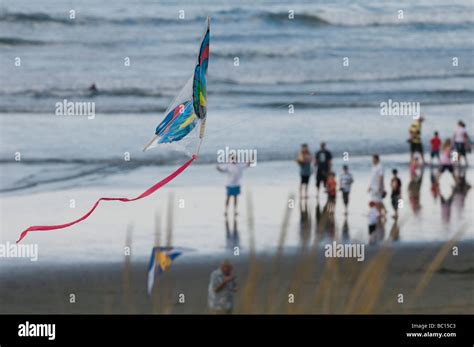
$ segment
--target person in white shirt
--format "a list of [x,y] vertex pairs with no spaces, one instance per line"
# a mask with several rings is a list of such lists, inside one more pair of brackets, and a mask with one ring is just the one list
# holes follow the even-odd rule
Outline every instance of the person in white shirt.
[[241,180],[243,175],[243,171],[250,166],[250,163],[237,163],[235,156],[231,155],[229,164],[219,165],[217,166],[217,170],[227,174],[227,179],[226,190],[227,192],[225,206],[225,215],[227,216],[228,209],[231,197],[235,198],[234,199],[234,215],[237,215],[237,199],[241,192],[240,185]]
[[383,204],[383,200],[386,194],[384,187],[384,170],[382,165],[380,162],[380,158],[378,154],[374,154],[372,157],[372,163],[373,163],[370,183],[368,191],[371,195],[371,199],[376,205],[379,212],[385,214],[386,210]]
[[458,154],[458,159],[460,164],[460,161],[463,156],[464,160],[467,167],[468,163],[466,153],[467,150],[470,150],[470,140],[465,127],[465,124],[462,120],[458,121],[458,125],[454,132],[453,139],[455,150]]
[[349,213],[348,212],[349,194],[350,194],[351,186],[354,182],[352,174],[349,171],[349,169],[347,165],[343,165],[343,171],[340,176],[340,189],[342,192],[344,205],[345,207],[345,214]]

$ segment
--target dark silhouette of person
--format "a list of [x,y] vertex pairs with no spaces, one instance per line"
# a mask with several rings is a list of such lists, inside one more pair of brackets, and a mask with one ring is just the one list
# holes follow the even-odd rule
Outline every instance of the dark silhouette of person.
[[300,200],[300,238],[301,248],[304,249],[306,248],[308,244],[311,237],[311,217],[309,212],[307,203],[307,199],[303,198],[301,199]]
[[238,229],[237,218],[234,218],[232,231],[230,228],[230,225],[228,217],[226,215],[225,219],[226,237],[226,248],[233,251],[235,247],[240,247],[240,241]]

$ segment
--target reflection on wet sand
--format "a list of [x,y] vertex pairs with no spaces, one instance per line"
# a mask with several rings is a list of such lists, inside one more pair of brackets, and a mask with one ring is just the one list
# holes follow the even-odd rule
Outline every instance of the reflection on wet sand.
[[305,249],[309,243],[311,236],[311,216],[308,207],[308,200],[306,199],[300,199],[300,244],[303,250],[304,249]]
[[239,238],[238,225],[237,217],[234,217],[232,230],[231,230],[228,216],[226,215],[225,219],[226,237],[226,248],[231,250],[233,251],[236,247],[240,247],[240,242]]
[[316,207],[316,240],[329,239],[334,239],[336,234],[335,225],[335,210],[334,212],[335,207],[333,203],[327,202],[321,212],[320,204],[318,199]]
[[411,173],[410,181],[408,186],[409,200],[412,211],[416,214],[418,214],[421,208],[420,197],[420,193],[424,171],[423,166],[418,174],[416,171]]
[[451,191],[448,197],[439,192],[441,209],[441,215],[443,223],[449,223],[451,219],[451,213],[453,204],[461,216],[464,208],[466,198],[469,191],[471,187],[467,181],[465,175],[465,168],[460,168],[457,175],[455,184],[451,187]]

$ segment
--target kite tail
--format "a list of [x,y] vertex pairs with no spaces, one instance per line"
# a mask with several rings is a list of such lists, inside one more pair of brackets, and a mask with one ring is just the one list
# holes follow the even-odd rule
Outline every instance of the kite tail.
[[44,231],[60,229],[66,228],[73,225],[78,223],[88,218],[94,211],[98,206],[101,201],[111,201],[130,202],[138,200],[146,197],[152,194],[157,190],[167,184],[179,175],[197,158],[194,154],[193,157],[180,167],[174,172],[168,176],[151,187],[143,193],[137,197],[131,199],[127,198],[110,198],[104,197],[97,200],[89,211],[85,215],[78,219],[74,221],[65,224],[45,226],[32,226],[23,231],[20,236],[16,243],[18,243],[31,231]]

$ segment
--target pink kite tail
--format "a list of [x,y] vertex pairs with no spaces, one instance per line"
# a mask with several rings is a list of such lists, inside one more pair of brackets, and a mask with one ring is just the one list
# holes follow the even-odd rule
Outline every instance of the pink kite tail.
[[171,181],[184,171],[197,157],[193,154],[192,158],[180,167],[174,172],[159,182],[154,185],[143,193],[137,197],[131,199],[127,198],[110,198],[104,197],[97,200],[89,211],[85,215],[78,219],[72,222],[64,224],[59,225],[41,226],[32,226],[23,231],[20,236],[16,243],[18,243],[31,231],[44,231],[60,229],[66,228],[82,221],[88,218],[94,211],[97,207],[101,201],[113,201],[130,202],[138,200],[146,197],[152,194],[159,189]]

